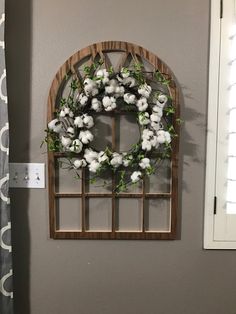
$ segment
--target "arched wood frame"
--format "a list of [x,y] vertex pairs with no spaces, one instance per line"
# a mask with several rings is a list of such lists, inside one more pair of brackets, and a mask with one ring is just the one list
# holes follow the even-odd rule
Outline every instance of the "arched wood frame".
[[[178,150],[179,140],[177,136],[172,143],[171,174],[171,189],[170,193],[147,193],[135,194],[120,193],[117,197],[116,193],[112,193],[112,230],[108,232],[86,231],[85,223],[86,215],[85,201],[87,197],[108,197],[104,194],[97,195],[92,193],[86,195],[84,188],[84,184],[82,184],[82,193],[74,194],[65,194],[57,193],[55,189],[55,159],[59,157],[63,157],[63,154],[59,153],[48,152],[48,174],[49,196],[50,232],[50,237],[56,239],[175,239],[176,233],[176,216],[178,204]],[[68,73],[74,73],[81,79],[80,74],[76,71],[76,66],[83,58],[89,58],[89,63],[99,56],[105,61],[105,65],[109,67],[109,61],[106,57],[106,52],[125,52],[118,65],[120,69],[125,63],[129,55],[138,60],[145,59],[153,66],[153,71],[158,70],[171,78],[171,82],[168,88],[173,101],[172,103],[175,108],[174,125],[175,131],[179,136],[179,127],[175,120],[179,117],[179,112],[178,91],[172,74],[168,67],[154,54],[141,47],[131,43],[116,41],[108,41],[94,44],[87,47],[73,54],[60,68],[55,76],[50,89],[48,101],[48,109],[47,122],[51,121],[54,117],[55,106],[57,99],[59,89],[65,78]],[[144,214],[143,217],[143,224],[141,232],[117,232],[115,229],[115,198],[120,197],[137,197],[142,198],[144,204],[145,199],[154,198],[170,198],[171,202],[171,223],[169,232],[151,232],[145,230]],[[81,231],[65,231],[57,230],[56,204],[56,200],[61,197],[77,197],[82,198],[82,227]]]

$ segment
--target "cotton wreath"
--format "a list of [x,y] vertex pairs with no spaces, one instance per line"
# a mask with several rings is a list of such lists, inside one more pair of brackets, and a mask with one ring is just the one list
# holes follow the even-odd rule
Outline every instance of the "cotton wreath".
[[[136,183],[155,172],[162,160],[170,158],[171,150],[171,141],[175,135],[172,116],[174,109],[170,96],[159,89],[152,88],[152,82],[167,86],[169,82],[159,71],[155,72],[152,79],[148,78],[140,64],[136,64],[131,68],[122,68],[117,74],[111,69],[102,68],[102,62],[84,68],[85,75],[83,81],[73,78],[70,85],[70,92],[67,98],[61,97],[59,107],[55,113],[55,118],[48,123],[45,140],[50,151],[61,152],[65,154],[69,162],[69,169],[74,169],[79,178],[79,169],[86,168],[97,177],[101,177],[103,173],[109,169],[116,175],[116,185],[115,189],[116,193],[126,190],[128,185]],[[121,111],[132,111],[136,117],[140,132],[140,140],[134,144],[128,152],[117,152],[108,147],[104,150],[98,151],[93,148],[94,135],[93,131],[94,123],[94,113],[111,112],[112,111],[117,114]]]

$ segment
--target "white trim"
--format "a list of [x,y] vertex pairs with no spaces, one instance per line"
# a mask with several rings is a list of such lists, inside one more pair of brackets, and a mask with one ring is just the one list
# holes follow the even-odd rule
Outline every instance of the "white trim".
[[[211,0],[211,17],[210,40],[209,76],[208,103],[208,116],[207,139],[206,169],[205,194],[205,203],[204,226],[204,249],[236,249],[236,241],[215,241],[215,230],[216,215],[214,215],[214,198],[216,195],[216,181],[217,157],[217,140],[218,126],[219,96],[220,73],[221,71],[220,62],[222,57],[221,42],[222,20],[220,17],[220,10],[221,0]],[[226,1],[233,1],[231,0],[223,0]]]
[[219,71],[220,49],[220,31],[221,27],[220,10],[220,0],[213,0],[211,3],[211,17],[210,40],[209,76],[208,97],[208,110],[207,133],[206,173],[205,192],[205,206],[204,229],[204,248],[213,248],[214,240],[213,242],[214,228],[214,212],[213,214],[214,207],[215,185],[215,178],[216,158],[217,144],[216,146],[217,138],[217,113],[216,106],[218,109],[218,94],[215,92],[218,91],[219,83]]

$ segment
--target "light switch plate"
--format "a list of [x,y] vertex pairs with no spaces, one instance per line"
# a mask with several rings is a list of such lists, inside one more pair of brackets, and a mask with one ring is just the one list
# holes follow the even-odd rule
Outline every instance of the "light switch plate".
[[10,187],[17,188],[45,188],[45,164],[43,163],[9,163],[10,173],[10,178],[9,183]]

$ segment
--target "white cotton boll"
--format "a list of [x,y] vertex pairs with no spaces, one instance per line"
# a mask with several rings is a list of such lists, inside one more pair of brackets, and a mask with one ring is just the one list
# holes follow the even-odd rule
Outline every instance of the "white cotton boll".
[[76,160],[75,160],[73,164],[75,169],[80,169],[78,168],[84,167],[88,164],[86,162],[84,159],[79,159],[81,160],[78,159]]
[[61,123],[58,119],[54,119],[48,123],[48,128],[56,133],[60,133],[62,129],[62,127]]
[[150,142],[152,146],[152,147],[157,148],[158,148],[159,144],[157,138],[157,136],[153,136],[151,140],[150,141]]
[[123,78],[118,75],[116,75],[117,80],[121,83],[123,83]]
[[157,106],[155,106],[152,108],[153,112],[157,114],[158,116],[162,117],[163,115],[163,109],[156,105]]
[[144,111],[146,110],[148,106],[147,99],[145,97],[141,97],[137,102],[136,104],[138,108],[139,111]]
[[128,104],[135,104],[136,102],[136,96],[133,94],[129,93],[125,93],[124,96],[124,101]]
[[110,80],[109,84],[110,86],[114,86],[114,87],[118,86],[118,81],[115,79],[111,79],[113,80]]
[[109,83],[109,77],[104,77],[102,80],[102,82],[104,85]]
[[84,131],[86,132],[86,136],[89,143],[90,142],[92,141],[94,137],[92,133],[89,131]]
[[62,109],[59,115],[59,116],[63,118],[64,117],[67,115],[69,115],[71,117],[75,116],[74,115],[72,111],[67,107],[63,109]]
[[103,109],[102,108],[101,102],[96,98],[93,98],[91,103],[91,107],[94,111],[99,112]]
[[123,158],[121,154],[117,153],[113,153],[112,158],[110,162],[110,164],[114,167],[119,167],[117,166],[122,165],[123,161]]
[[171,141],[171,137],[169,132],[163,130],[159,130],[158,132],[157,130],[157,141],[161,144],[166,143],[164,142],[170,143]]
[[84,86],[84,91],[86,95],[86,96],[90,96],[92,93],[92,91],[94,87],[92,84],[88,84]]
[[91,92],[92,96],[96,96],[99,92],[100,91],[96,88],[93,88],[92,90],[92,94]]
[[168,100],[168,97],[167,96],[163,94],[159,94],[157,98],[157,100],[161,103],[165,105]]
[[82,160],[75,160],[73,164],[75,169],[77,169],[81,167],[82,165]]
[[91,84],[92,80],[90,78],[86,78],[84,81],[84,85],[86,85]]
[[105,69],[101,69],[99,70],[98,70],[96,74],[97,78],[99,78],[102,82],[103,84],[107,84],[109,81],[109,72]]
[[141,178],[142,174],[140,171],[134,171],[131,176],[131,179],[133,183],[134,183],[138,182]]
[[157,99],[156,104],[159,108],[163,109],[167,102],[168,101],[168,97],[166,95],[162,94],[161,94],[159,95],[158,95]]
[[116,105],[112,104],[112,105],[105,108],[105,111],[109,112],[110,111],[114,110],[116,107]]
[[91,163],[92,161],[97,159],[98,157],[98,153],[94,151],[91,149],[85,149],[84,157],[88,163]]
[[150,123],[149,114],[148,112],[143,113],[145,114],[140,114],[138,118],[139,120],[139,124],[142,125],[146,125]]
[[166,103],[160,103],[157,99],[156,104],[156,106],[162,109],[164,108],[165,104]]
[[109,77],[109,73],[105,68],[103,71],[103,76],[105,77]]
[[95,160],[94,160],[90,163],[89,167],[89,171],[95,173],[96,173],[100,166],[99,162],[98,162]]
[[114,79],[113,79],[109,81],[109,85],[105,87],[105,91],[107,94],[111,94],[115,93],[117,88],[119,88],[118,83],[118,81]]
[[104,76],[103,73],[103,69],[101,69],[97,71],[96,75],[98,78],[102,78]]
[[74,134],[74,128],[72,127],[68,127],[67,130],[68,133]]
[[150,159],[148,158],[143,158],[143,160],[142,158],[139,164],[139,165],[142,169],[146,169],[146,168],[150,167]]
[[67,147],[72,143],[72,140],[70,138],[62,136],[61,139],[62,146]]
[[62,131],[62,127],[61,123],[60,123],[56,125],[53,130],[55,133],[60,133]]
[[68,127],[67,129],[67,133],[68,133],[70,137],[73,137],[75,132],[74,128],[72,127]]
[[71,143],[70,150],[72,152],[76,153],[80,153],[83,147],[83,144],[77,139],[75,140]]
[[116,101],[114,97],[104,96],[102,100],[103,105],[105,109],[105,111],[111,111],[115,109],[116,107]]
[[65,114],[64,110],[61,110],[59,116],[63,118],[63,116],[64,118],[66,114]]
[[148,140],[143,140],[142,143],[142,149],[145,150],[150,151],[152,149],[152,145],[150,141]]
[[92,116],[88,116],[86,113],[83,118],[83,123],[85,127],[89,129],[90,128],[94,126],[93,116],[92,118]]
[[71,110],[69,113],[69,117],[73,118],[74,116],[74,114]]
[[104,98],[103,96],[102,102],[104,107],[106,107],[110,106],[111,102],[111,100],[109,96],[105,96]]
[[56,125],[59,121],[58,119],[54,119],[52,120],[48,123],[48,127],[51,131],[52,130],[54,129]]
[[133,87],[136,85],[136,80],[132,77],[127,77],[129,78],[124,78],[122,81],[123,84],[132,88]]
[[81,116],[77,116],[74,121],[74,125],[78,127],[78,128],[82,128],[83,126],[83,120]]
[[109,72],[105,69],[101,69],[97,71],[96,75],[98,78],[109,77]]
[[124,78],[128,78],[130,75],[130,71],[126,68],[124,68],[122,67],[120,72],[122,77]]
[[90,95],[94,96],[99,93],[98,92],[98,91],[96,82],[89,78],[86,78],[84,81],[84,91],[86,95],[86,96],[90,96]]
[[152,113],[154,114],[151,114],[150,118],[152,122],[158,123],[158,121],[159,123],[161,119],[160,116],[156,113]]
[[98,162],[101,163],[107,160],[108,160],[108,158],[107,154],[103,151],[102,151],[98,153]]
[[123,157],[123,163],[124,167],[128,167],[132,161],[133,157],[132,155],[127,155],[127,153],[122,153]]
[[124,167],[128,167],[130,163],[130,160],[126,159],[124,159],[123,162]]
[[160,124],[155,122],[151,122],[151,127],[156,131],[158,131],[160,128]]
[[107,94],[111,94],[114,93],[115,89],[115,86],[110,85],[105,87],[105,91]]
[[92,141],[94,137],[93,138],[93,134],[89,131],[87,130],[85,131],[81,131],[79,135],[79,138],[83,144],[87,144]]
[[152,90],[151,86],[150,86],[145,83],[145,84],[139,86],[138,93],[144,97],[147,98],[149,98],[150,95]]
[[162,144],[165,143],[165,136],[162,135],[158,135],[157,139],[158,143]]
[[152,131],[148,129],[144,129],[142,133],[142,139],[147,139],[147,140],[151,138],[154,134],[153,131]]
[[118,97],[122,97],[124,94],[125,90],[123,86],[119,86],[115,87],[115,96]]
[[87,96],[82,93],[79,95],[79,101],[81,105],[81,106],[85,106],[87,104],[88,98]]
[[169,143],[171,142],[171,136],[169,132],[167,130],[165,133],[166,142]]

